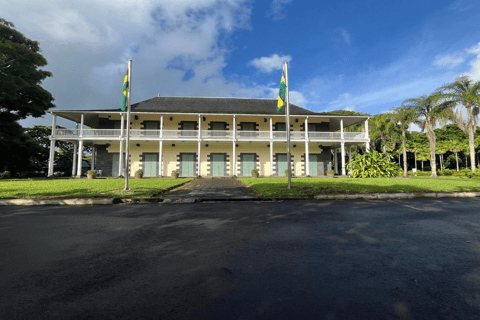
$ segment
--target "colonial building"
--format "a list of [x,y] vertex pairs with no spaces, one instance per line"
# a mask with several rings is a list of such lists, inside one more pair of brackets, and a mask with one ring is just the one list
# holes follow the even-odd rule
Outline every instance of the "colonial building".
[[[92,168],[101,170],[103,176],[124,176],[125,161],[129,161],[131,176],[138,170],[143,170],[145,177],[170,176],[173,170],[185,177],[202,176],[251,176],[252,169],[258,169],[260,176],[284,176],[287,168],[286,125],[284,110],[276,111],[277,99],[209,98],[183,97],[157,97],[131,105],[130,129],[130,156],[125,160],[126,113],[119,110],[52,110],[53,119],[49,168],[48,176],[53,175],[53,153],[56,140],[67,141],[75,145],[75,150],[81,150],[84,145],[93,146]],[[368,116],[347,116],[318,113],[290,104],[291,165],[293,176],[323,176],[328,169],[334,169],[339,174],[345,175],[345,161],[347,149],[353,145],[366,145],[369,149]],[[75,129],[56,129],[57,116],[75,122]],[[81,157],[76,156],[71,174],[81,176]],[[363,132],[347,132],[344,128],[364,122]],[[340,148],[340,161],[332,163],[332,153],[336,154]]]

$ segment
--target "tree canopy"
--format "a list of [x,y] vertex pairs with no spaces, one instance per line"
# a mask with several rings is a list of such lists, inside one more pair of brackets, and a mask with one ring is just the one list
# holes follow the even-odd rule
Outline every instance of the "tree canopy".
[[45,78],[52,76],[50,72],[40,69],[48,64],[46,60],[39,52],[41,51],[38,42],[27,38],[20,32],[14,29],[14,24],[0,17],[0,148],[2,152],[0,156],[0,169],[16,167],[18,158],[25,158],[25,151],[28,151],[28,146],[23,143],[29,139],[23,134],[23,128],[16,122],[29,116],[39,117],[45,114],[47,110],[54,107],[52,94],[40,86]]
[[41,82],[46,78],[52,76],[50,72],[40,69],[48,64],[46,60],[41,54],[38,42],[27,38],[20,32],[14,29],[13,23],[9,22],[4,19],[0,18],[0,115],[2,118],[7,117],[12,120],[18,120],[26,118],[28,116],[39,117],[45,114],[48,109],[56,107],[52,102],[54,100],[51,94],[40,86]]

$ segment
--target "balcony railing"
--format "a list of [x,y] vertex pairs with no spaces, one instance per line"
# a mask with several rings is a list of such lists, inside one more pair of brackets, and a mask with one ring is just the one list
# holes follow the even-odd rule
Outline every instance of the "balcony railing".
[[[164,131],[156,130],[132,129],[130,133],[131,140],[139,139],[143,140],[148,139],[161,139],[194,140],[198,139],[199,130],[162,130]],[[236,131],[235,138],[239,140],[254,141],[265,141],[271,139],[281,141],[286,140],[286,131]],[[96,139],[119,139],[121,134],[121,129],[84,129],[81,137]],[[201,139],[212,140],[234,140],[234,133],[230,130],[201,130]],[[318,141],[341,141],[341,132],[308,132],[308,136],[309,140]],[[66,138],[78,138],[80,135],[80,129],[56,129],[54,137],[59,139]],[[368,139],[366,132],[344,132],[344,140],[350,140],[364,141]],[[290,131],[290,140],[305,140],[306,133],[303,131]],[[123,137],[126,137],[126,130],[124,130]]]

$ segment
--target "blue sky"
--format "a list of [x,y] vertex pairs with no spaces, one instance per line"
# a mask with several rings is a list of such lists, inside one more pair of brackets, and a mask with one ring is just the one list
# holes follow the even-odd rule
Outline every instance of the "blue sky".
[[[472,0],[439,0],[409,1],[359,0],[317,1],[279,0],[258,1],[240,0],[111,1],[81,0],[75,1],[53,0],[36,1],[28,0],[0,0],[0,16],[14,23],[17,29],[29,37],[38,41],[49,64],[46,68],[54,74],[44,82],[44,87],[53,94],[57,109],[70,110],[119,108],[121,99],[121,88],[128,59],[133,59],[132,101],[137,102],[157,96],[187,96],[276,98],[283,60],[289,62],[290,102],[314,111],[350,110],[372,114],[382,113],[400,105],[403,100],[429,94],[442,85],[453,81],[457,76],[468,74],[477,81],[480,76],[480,2]],[[51,125],[51,115],[38,119],[30,118],[21,122],[25,127],[37,124]],[[71,122],[59,120],[58,124],[71,127]]]

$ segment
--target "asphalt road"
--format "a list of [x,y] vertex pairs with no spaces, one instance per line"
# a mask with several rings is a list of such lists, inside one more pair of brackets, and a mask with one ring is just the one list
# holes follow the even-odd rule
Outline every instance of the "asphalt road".
[[75,207],[0,207],[0,319],[328,319],[480,319],[480,199],[442,199],[430,200],[315,202],[301,201],[270,203],[253,202],[126,205]]

